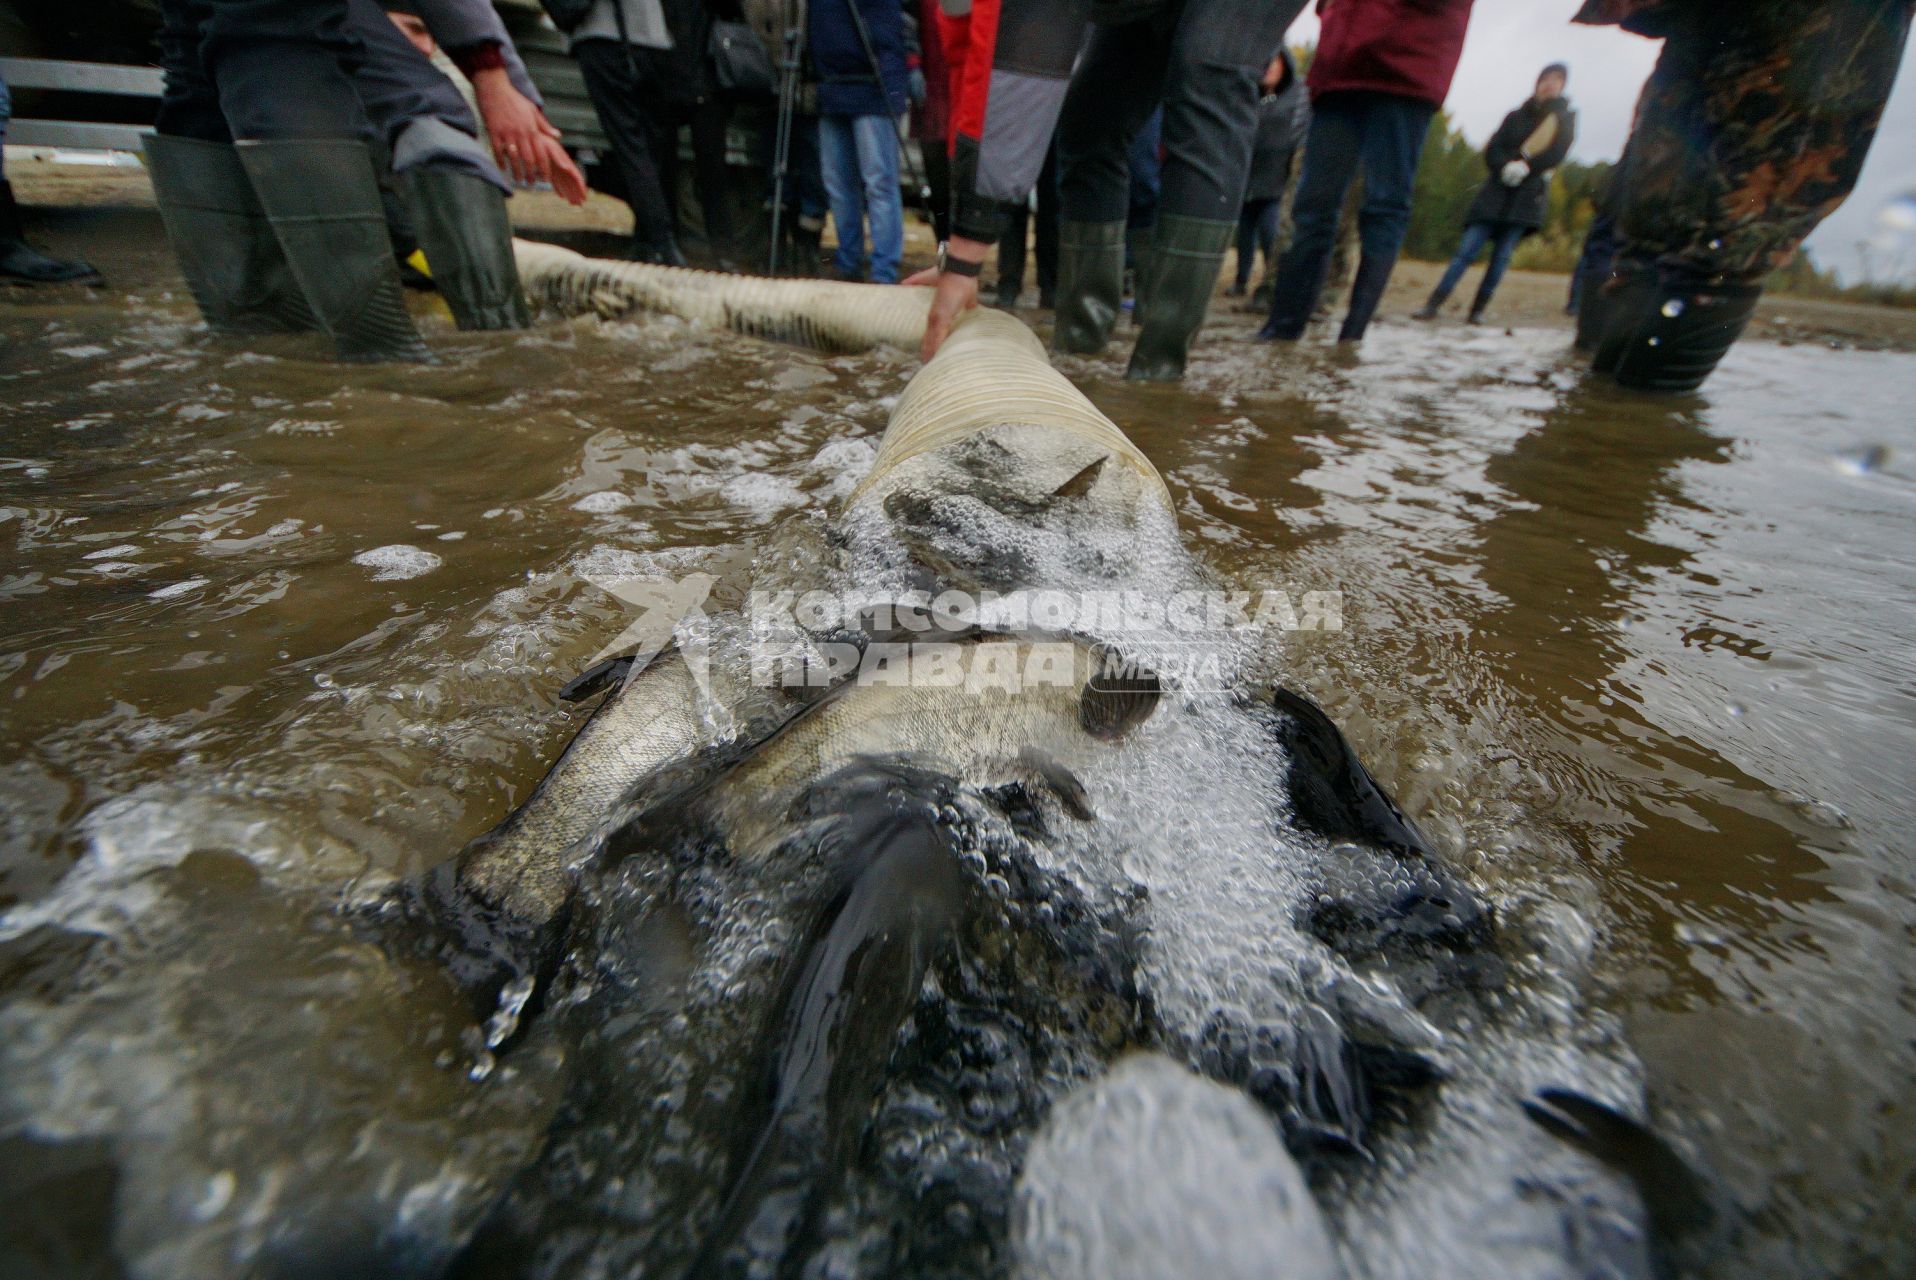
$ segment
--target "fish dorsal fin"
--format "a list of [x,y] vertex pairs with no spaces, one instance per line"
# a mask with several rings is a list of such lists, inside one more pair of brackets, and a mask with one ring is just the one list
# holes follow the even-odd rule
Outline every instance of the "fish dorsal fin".
[[1055,498],[1076,498],[1085,496],[1110,459],[1110,455],[1106,454],[1101,456],[1075,473],[1052,491],[1051,496]]

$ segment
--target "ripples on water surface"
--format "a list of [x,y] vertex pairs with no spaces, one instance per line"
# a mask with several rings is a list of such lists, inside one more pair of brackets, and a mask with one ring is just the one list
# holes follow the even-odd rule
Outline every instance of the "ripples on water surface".
[[[655,571],[850,490],[911,368],[890,354],[828,359],[655,321],[555,323],[514,337],[436,336],[442,366],[383,370],[320,363],[297,341],[246,355],[187,326],[176,309],[0,312],[0,822],[0,1162],[41,1167],[77,1231],[102,1235],[113,1174],[99,1135],[118,1134],[117,1250],[146,1270],[212,1274],[232,1252],[309,1250],[287,1209],[315,1191],[390,1217],[426,1238],[474,1172],[524,1162],[551,1085],[535,1060],[475,1086],[459,1072],[461,1009],[433,973],[390,968],[327,911],[361,879],[434,863],[521,799],[578,722],[552,695],[625,621],[587,576]],[[1751,1215],[1717,1273],[1906,1275],[1916,1259],[1910,812],[1916,759],[1915,358],[1745,344],[1698,398],[1656,401],[1581,383],[1557,334],[1382,328],[1354,362],[1316,346],[1283,353],[1237,344],[1220,324],[1182,390],[1123,384],[1117,363],[1064,361],[1065,370],[1160,463],[1193,546],[1233,585],[1342,590],[1345,630],[1294,638],[1281,662],[1341,720],[1375,772],[1480,882],[1558,883],[1599,919],[1603,1002],[1625,1016],[1663,1126],[1714,1170]]]

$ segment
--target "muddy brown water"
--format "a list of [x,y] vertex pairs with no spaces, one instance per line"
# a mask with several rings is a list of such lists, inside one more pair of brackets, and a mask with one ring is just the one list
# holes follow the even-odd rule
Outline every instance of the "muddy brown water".
[[[459,1004],[430,974],[375,976],[370,949],[326,911],[361,882],[436,862],[522,799],[582,718],[553,695],[626,621],[589,577],[655,571],[849,492],[913,363],[893,352],[825,358],[657,320],[548,320],[527,334],[467,336],[428,319],[437,367],[341,367],[303,338],[241,346],[206,335],[177,291],[131,295],[65,295],[0,310],[0,1066],[0,1179],[85,1253],[109,1248],[136,1272],[213,1274],[251,1248],[297,1248],[300,1189],[378,1185],[428,1225],[471,1171],[525,1159],[547,1099],[535,1064],[474,1084],[461,1071]],[[1910,830],[1916,792],[1916,356],[1744,343],[1699,397],[1652,399],[1585,382],[1558,332],[1381,326],[1356,357],[1314,342],[1283,351],[1246,344],[1242,317],[1216,315],[1186,386],[1129,386],[1117,358],[1059,365],[1158,462],[1202,560],[1233,587],[1341,591],[1343,630],[1291,637],[1280,673],[1323,701],[1406,808],[1482,882],[1560,882],[1599,925],[1601,1002],[1625,1015],[1660,1125],[1723,1183],[1745,1217],[1711,1274],[1895,1275],[1916,1269],[1916,886]]]

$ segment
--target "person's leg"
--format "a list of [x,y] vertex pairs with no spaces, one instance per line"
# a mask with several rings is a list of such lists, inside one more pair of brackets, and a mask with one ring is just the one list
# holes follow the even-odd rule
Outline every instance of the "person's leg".
[[4,147],[11,108],[10,96],[4,78],[0,76],[0,276],[30,283],[54,283],[98,277],[97,271],[84,261],[53,259],[27,245],[14,193],[4,173]]
[[638,89],[623,47],[613,40],[590,39],[578,42],[572,49],[589,99],[609,142],[633,217],[632,257],[641,261],[664,261],[676,255],[675,229],[652,152],[648,122],[639,104]]
[[1126,376],[1143,380],[1174,380],[1182,375],[1188,351],[1205,318],[1228,244],[1239,220],[1256,130],[1260,74],[1303,0],[1186,0],[1177,19],[1163,91],[1161,188],[1152,249],[1138,289],[1140,333]]
[[1007,212],[1004,229],[997,246],[997,274],[996,301],[1001,309],[1014,309],[1022,290],[1030,216],[1028,204],[1018,203]]
[[862,279],[865,252],[864,233],[864,196],[853,117],[830,115],[819,118],[819,145],[820,167],[838,243],[832,263],[835,274],[844,279]]
[[1414,314],[1414,318],[1425,320],[1434,319],[1449,296],[1489,241],[1491,230],[1490,224],[1478,220],[1466,224],[1455,253],[1440,280],[1421,309]]
[[[425,360],[430,358],[407,313],[368,142],[372,135],[351,78],[365,59],[365,44],[351,31],[345,0],[208,0],[200,30],[200,64],[211,80],[235,145],[234,153],[303,298],[343,358],[358,360]],[[183,265],[193,256],[188,246],[177,245]]]
[[1524,234],[1523,228],[1510,224],[1499,224],[1495,229],[1490,259],[1469,313],[1470,323],[1480,322],[1501,281]]
[[903,211],[899,172],[900,164],[897,129],[893,120],[882,114],[856,117],[852,122],[871,243],[871,278],[875,283],[890,284],[898,282],[903,249]]
[[1258,222],[1264,201],[1246,201],[1240,210],[1236,236],[1236,268],[1232,286],[1227,290],[1231,297],[1243,296],[1247,291],[1254,264],[1257,247]]
[[731,106],[719,93],[709,93],[694,109],[691,118],[691,139],[694,161],[694,178],[709,251],[721,269],[735,270],[734,222],[730,200],[730,184],[725,159],[725,137]]
[[1593,351],[1602,326],[1601,288],[1610,277],[1617,253],[1618,237],[1613,218],[1606,212],[1598,211],[1592,219],[1572,283],[1571,295],[1577,319],[1575,346],[1578,351]]
[[242,140],[367,139],[371,133],[351,77],[364,61],[364,45],[350,29],[346,0],[210,0],[201,30],[200,60],[215,87],[221,111],[234,138]]
[[1055,350],[1087,354],[1103,350],[1120,310],[1130,183],[1130,149],[1139,129],[1156,108],[1169,55],[1164,23],[1147,20],[1118,26],[1095,26],[1063,102],[1057,136],[1060,212],[1058,302],[1053,344]]
[[1805,237],[1851,193],[1870,149],[1907,43],[1913,12],[1907,0],[1847,0],[1844,4],[1808,5],[1762,0],[1744,7],[1730,28],[1670,37],[1643,91],[1632,136],[1613,179],[1620,244],[1616,269],[1599,291],[1605,318],[1592,367],[1638,389],[1684,391],[1699,387],[1748,324],[1767,274],[1788,262]]
[[161,24],[156,38],[163,72],[163,87],[154,130],[162,136],[189,138],[230,144],[234,138],[219,105],[218,93],[204,65],[201,54],[204,26],[210,16],[210,0],[161,0]]
[[1033,237],[1037,280],[1040,294],[1040,305],[1049,308],[1055,305],[1058,271],[1059,223],[1060,219],[1057,166],[1057,148],[1054,140],[1048,151],[1038,179]]
[[1280,229],[1281,201],[1277,199],[1261,201],[1255,228],[1257,247],[1264,259],[1267,271],[1275,254]]
[[1356,172],[1363,135],[1364,113],[1361,101],[1350,93],[1331,93],[1314,102],[1312,119],[1305,145],[1303,167],[1292,209],[1293,233],[1291,244],[1281,259],[1274,286],[1270,313],[1258,336],[1266,340],[1294,340],[1302,335],[1324,286],[1345,194]]
[[1362,251],[1339,341],[1360,341],[1384,293],[1409,224],[1415,171],[1435,106],[1398,95],[1373,95],[1369,103],[1362,153],[1366,197],[1359,213],[1359,235]]

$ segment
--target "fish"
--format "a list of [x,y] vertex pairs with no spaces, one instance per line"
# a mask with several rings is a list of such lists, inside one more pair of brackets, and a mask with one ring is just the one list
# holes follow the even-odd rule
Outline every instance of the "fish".
[[[1235,638],[1052,614],[1059,600],[1169,597],[1213,585],[1180,540],[1171,495],[1150,459],[1049,364],[1031,331],[1001,312],[969,312],[898,399],[870,471],[830,518],[795,517],[768,532],[750,559],[756,585],[799,580],[848,606],[826,619],[760,618],[744,605],[708,608],[661,651],[598,665],[569,690],[602,702],[524,805],[452,859],[399,889],[395,900],[475,1000],[479,1070],[532,1046],[564,1051],[569,1083],[538,1158],[510,1178],[451,1268],[455,1276],[1065,1275],[1049,1205],[1088,1204],[1110,1180],[1089,1126],[1160,1104],[1190,1118],[1186,1144],[1229,1130],[1233,1193],[1280,1196],[1287,1210],[1243,1235],[1195,1241],[1183,1262],[1229,1274],[1244,1250],[1297,1257],[1302,1274],[1573,1273],[1597,1260],[1619,1274],[1649,1274],[1641,1193],[1625,1174],[1524,1119],[1518,1099],[1555,1085],[1634,1122],[1644,1103],[1628,1050],[1566,1017],[1564,992],[1513,988],[1539,966],[1495,904],[1416,827],[1322,709],[1299,690],[1213,686],[1166,670],[1182,644],[1230,651]],[[529,293],[552,303],[621,288],[746,332],[805,335],[813,330],[763,309],[748,326],[710,300],[730,286],[521,253]],[[1417,1214],[1443,1211],[1455,1220],[1419,1255]],[[1205,1191],[1189,1180],[1166,1191],[1168,1207]],[[1475,1188],[1444,1180],[1466,1161]]]

